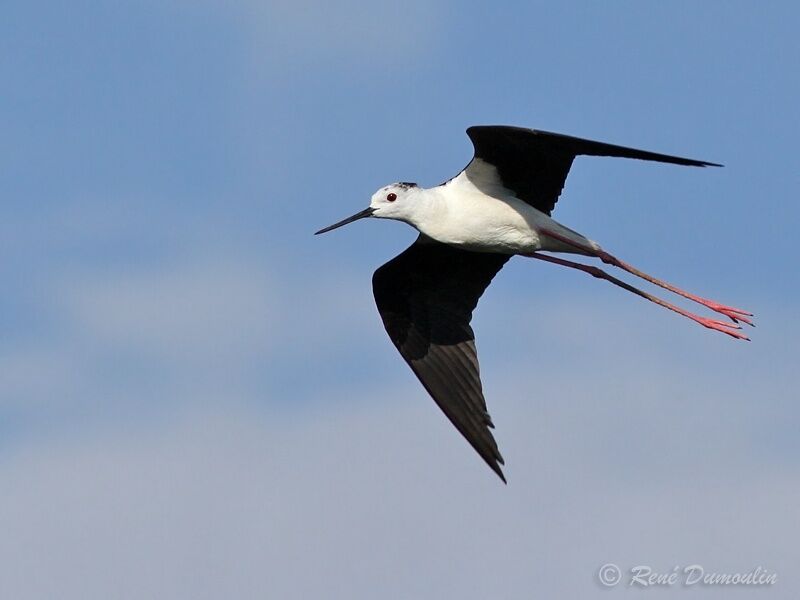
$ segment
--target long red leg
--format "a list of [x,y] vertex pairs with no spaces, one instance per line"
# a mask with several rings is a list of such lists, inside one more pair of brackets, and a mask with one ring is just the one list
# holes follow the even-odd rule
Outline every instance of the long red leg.
[[605,263],[615,266],[656,285],[709,308],[728,317],[735,322],[741,321],[749,325],[754,326],[753,322],[748,317],[754,316],[750,312],[724,305],[715,301],[697,296],[668,283],[651,276],[643,272],[602,250],[597,250],[569,239],[559,234],[549,230],[541,230],[541,233],[599,258]]
[[688,318],[708,328],[725,333],[737,339],[749,340],[749,338],[737,331],[741,326],[723,321],[708,318],[697,315],[665,301],[612,276],[599,268],[551,256],[534,253],[522,255],[525,256],[580,270],[600,279],[604,279],[637,295]]

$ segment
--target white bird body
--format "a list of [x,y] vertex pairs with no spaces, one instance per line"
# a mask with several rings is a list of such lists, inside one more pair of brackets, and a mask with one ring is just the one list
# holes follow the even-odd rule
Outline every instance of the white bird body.
[[[556,221],[544,213],[517,198],[515,194],[500,184],[495,168],[476,158],[470,166],[445,184],[432,188],[413,188],[408,190],[410,211],[405,221],[428,237],[451,246],[473,251],[509,254],[527,254],[541,250],[586,254],[578,248],[582,245],[600,251],[599,245]],[[542,229],[555,232],[576,243],[569,245],[547,236],[539,235]],[[382,197],[388,188],[381,192]]]

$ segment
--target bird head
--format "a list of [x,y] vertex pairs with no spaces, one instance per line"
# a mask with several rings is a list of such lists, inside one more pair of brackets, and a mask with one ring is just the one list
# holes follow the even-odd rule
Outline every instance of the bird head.
[[314,234],[321,234],[366,217],[385,218],[411,222],[413,210],[413,205],[410,201],[413,196],[417,194],[420,188],[415,183],[401,182],[388,185],[381,188],[372,195],[369,207],[345,219],[318,231]]
[[399,220],[408,220],[410,214],[413,210],[413,205],[409,203],[417,193],[419,189],[416,183],[401,182],[392,184],[381,188],[372,195],[370,203],[370,207],[373,211],[372,216],[379,218],[389,218]]

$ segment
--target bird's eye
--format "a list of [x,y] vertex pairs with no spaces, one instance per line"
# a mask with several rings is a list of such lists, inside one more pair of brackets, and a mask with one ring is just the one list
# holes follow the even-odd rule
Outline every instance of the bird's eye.
[[393,202],[397,199],[397,195],[394,193],[389,193],[386,197],[387,201],[392,202]]

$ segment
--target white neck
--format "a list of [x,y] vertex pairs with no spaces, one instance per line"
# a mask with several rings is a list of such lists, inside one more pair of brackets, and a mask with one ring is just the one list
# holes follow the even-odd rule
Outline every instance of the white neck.
[[445,196],[442,192],[442,186],[430,188],[415,187],[407,199],[408,205],[414,208],[410,211],[402,220],[428,236],[430,230],[446,219],[447,205]]

